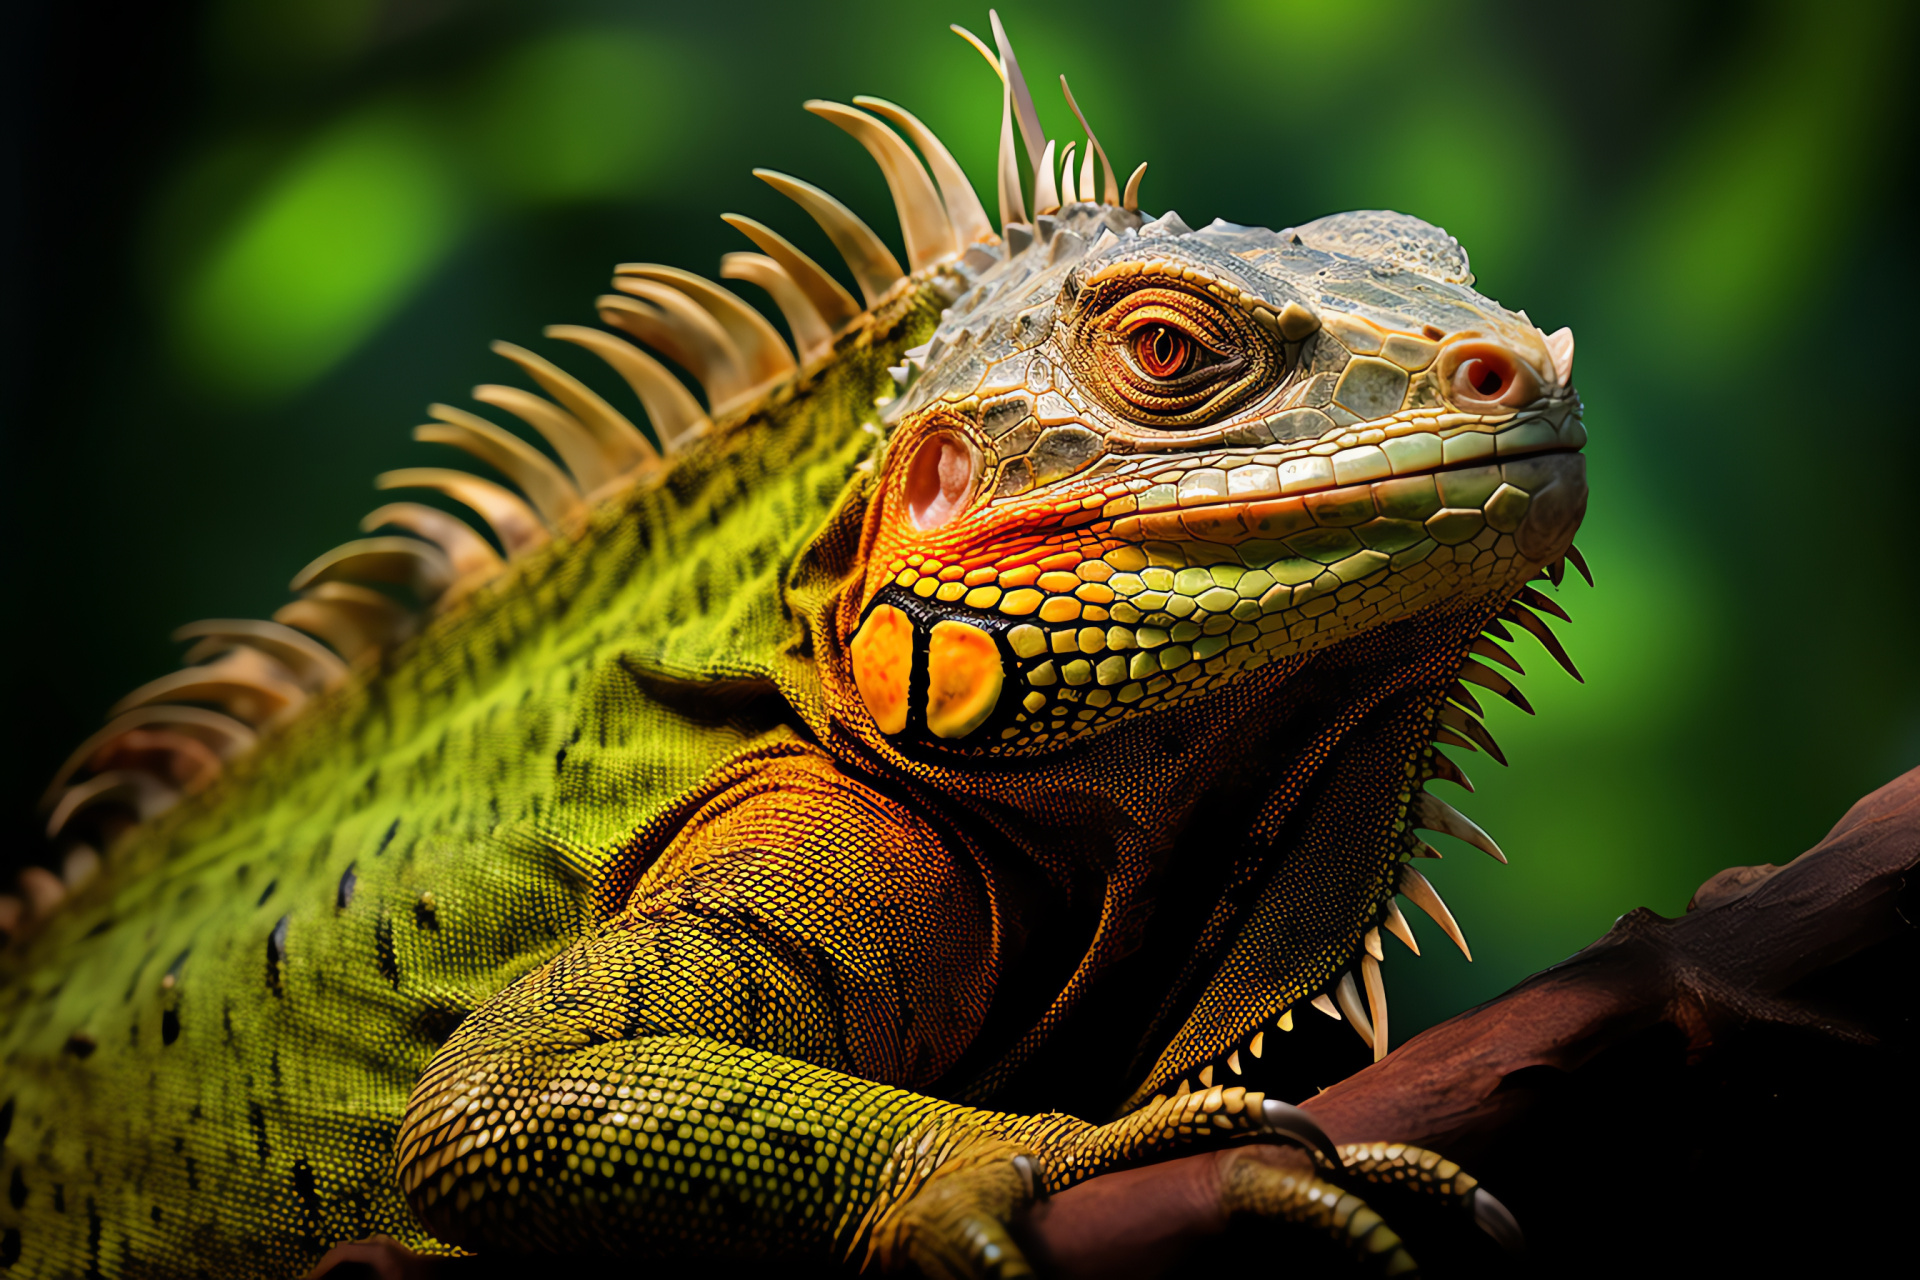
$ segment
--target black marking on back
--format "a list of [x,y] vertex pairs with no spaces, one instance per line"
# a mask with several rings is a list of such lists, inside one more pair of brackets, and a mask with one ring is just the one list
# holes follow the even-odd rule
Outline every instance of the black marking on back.
[[8,1228],[0,1236],[0,1268],[11,1269],[20,1257],[22,1249],[21,1232],[16,1228]]
[[418,928],[430,931],[437,931],[439,925],[437,913],[437,905],[433,894],[429,891],[421,894],[414,906],[414,917]]
[[[753,677],[735,678],[687,679],[651,670],[629,656],[621,655],[615,659],[620,668],[647,697],[663,704],[678,714],[707,723],[721,723],[738,715],[755,701],[768,701],[771,712],[771,701],[780,697],[777,687],[770,679]],[[599,746],[607,746],[603,719]]]
[[88,1242],[90,1262],[87,1274],[88,1280],[102,1280],[102,1274],[99,1267],[101,1238],[103,1229],[103,1222],[93,1198],[89,1197],[86,1201],[86,1212],[88,1220]]
[[273,894],[277,888],[277,878],[270,880],[261,893],[260,897],[256,903],[256,907],[264,905]]
[[249,1102],[248,1107],[248,1124],[255,1134],[258,1157],[263,1165],[268,1161],[270,1153],[266,1121],[263,1109],[258,1102]]
[[123,1003],[131,1004],[141,987],[141,978],[150,963],[158,953],[158,946],[147,948],[136,964],[132,966],[130,978],[122,999]]
[[302,1206],[302,1234],[304,1247],[311,1251],[317,1251],[320,1247],[318,1228],[321,1207],[314,1174],[305,1160],[296,1160],[291,1168],[295,1192]]
[[442,1006],[433,1006],[422,1010],[417,1016],[416,1025],[420,1034],[426,1041],[437,1046],[442,1045],[449,1039],[465,1019],[468,1011]]
[[400,825],[400,818],[395,818],[380,840],[374,852],[375,858],[384,854],[396,835]]
[[4,1148],[5,1143],[10,1132],[15,1112],[15,1098],[9,1097],[4,1104],[0,1104],[0,1148]]
[[17,1165],[13,1170],[9,1185],[8,1196],[9,1202],[16,1211],[23,1208],[28,1198],[29,1192],[24,1177],[22,1169]]
[[349,863],[340,879],[336,895],[336,908],[343,911],[350,905],[357,886],[356,863]]
[[178,983],[182,969],[191,952],[190,946],[180,953],[171,963],[163,980],[163,986],[169,978],[174,984]]
[[282,915],[266,941],[266,978],[269,988],[277,995],[283,994],[281,974],[282,963],[286,955],[286,946],[290,917]]
[[398,989],[401,977],[393,940],[391,918],[384,910],[375,926],[375,958],[378,969],[394,989]]
[[177,1040],[180,1033],[180,1023],[177,1008],[168,1008],[163,1011],[161,1027],[163,1046],[170,1046]]
[[76,1031],[69,1036],[63,1047],[64,1052],[82,1060],[88,1058],[97,1049],[97,1043],[91,1035],[84,1032]]

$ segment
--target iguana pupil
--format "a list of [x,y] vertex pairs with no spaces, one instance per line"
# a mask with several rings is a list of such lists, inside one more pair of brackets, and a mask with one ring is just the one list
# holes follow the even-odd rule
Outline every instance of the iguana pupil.
[[1141,338],[1136,340],[1136,349],[1147,372],[1155,377],[1166,378],[1174,376],[1184,370],[1191,355],[1192,348],[1189,340],[1164,326],[1156,325],[1142,333]]

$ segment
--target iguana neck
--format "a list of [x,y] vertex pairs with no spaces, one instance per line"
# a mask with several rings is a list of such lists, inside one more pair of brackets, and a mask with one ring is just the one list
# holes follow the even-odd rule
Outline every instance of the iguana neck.
[[[1432,736],[1432,717],[1470,641],[1500,601],[1437,609],[1330,649],[1286,658],[1205,700],[1121,725],[1047,756],[994,760],[910,754],[876,728],[854,683],[848,651],[867,505],[853,492],[802,557],[788,589],[799,632],[779,672],[782,689],[813,737],[843,765],[922,797],[928,810],[956,816],[1001,910],[1017,918],[1027,903],[1050,937],[1024,932],[1029,952],[1009,951],[996,1013],[950,1076],[956,1097],[993,1097],[1045,1050],[1108,969],[1140,948],[1154,927],[1192,929],[1184,971],[1158,975],[1164,987],[1157,1008],[1136,1001],[1133,1039],[1111,1056],[1132,1066],[1102,1081],[1107,1091],[1150,1093],[1324,987],[1353,957],[1394,888],[1410,781]],[[1198,878],[1200,908],[1174,921],[1157,919],[1171,880]],[[1225,963],[1241,984],[1231,1002],[1212,998]],[[1251,938],[1267,951],[1264,963],[1245,955]]]

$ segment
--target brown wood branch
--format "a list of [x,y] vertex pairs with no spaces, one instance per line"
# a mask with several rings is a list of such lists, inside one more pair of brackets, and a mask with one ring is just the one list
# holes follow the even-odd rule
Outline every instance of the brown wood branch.
[[[1903,900],[1920,857],[1920,769],[1857,802],[1819,845],[1783,867],[1731,868],[1706,882],[1684,916],[1668,920],[1643,909],[1625,915],[1595,944],[1501,996],[1413,1038],[1384,1059],[1303,1103],[1336,1142],[1398,1141],[1438,1150],[1469,1165],[1524,1145],[1551,1150],[1551,1136],[1529,1132],[1544,1101],[1588,1072],[1605,1078],[1604,1099],[1634,1093],[1637,1078],[1654,1090],[1673,1090],[1679,1072],[1698,1069],[1723,1042],[1785,1027],[1799,1037],[1797,1053],[1810,1041],[1849,1047],[1874,1044],[1872,1031],[1824,1007],[1822,981],[1869,952],[1913,937]],[[1153,1275],[1226,1229],[1216,1194],[1228,1162],[1274,1155],[1243,1150],[1198,1155],[1092,1180],[1054,1197],[1036,1210],[1026,1228],[1030,1249],[1059,1276]],[[1651,1185],[1662,1179],[1660,1143],[1629,1131],[1621,1133],[1622,1163],[1639,1160]],[[1902,970],[1877,1011],[1881,1018],[1910,1026],[1915,1003],[1910,974]],[[1770,1039],[1761,1071],[1800,1060]],[[1911,1124],[1912,1104],[1888,1121]]]

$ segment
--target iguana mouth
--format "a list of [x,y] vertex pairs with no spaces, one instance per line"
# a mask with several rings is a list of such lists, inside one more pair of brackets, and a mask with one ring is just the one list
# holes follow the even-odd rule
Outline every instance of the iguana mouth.
[[1006,752],[1058,741],[1283,658],[1302,655],[1443,600],[1513,589],[1564,551],[1585,508],[1584,429],[1571,412],[1558,424],[1534,417],[1501,430],[1394,436],[1320,453],[1216,453],[1166,462],[1142,489],[1138,473],[1116,479],[1100,515],[1037,556],[996,569],[989,581],[927,574],[905,559],[868,604],[853,643],[854,667],[880,731],[903,741]]

